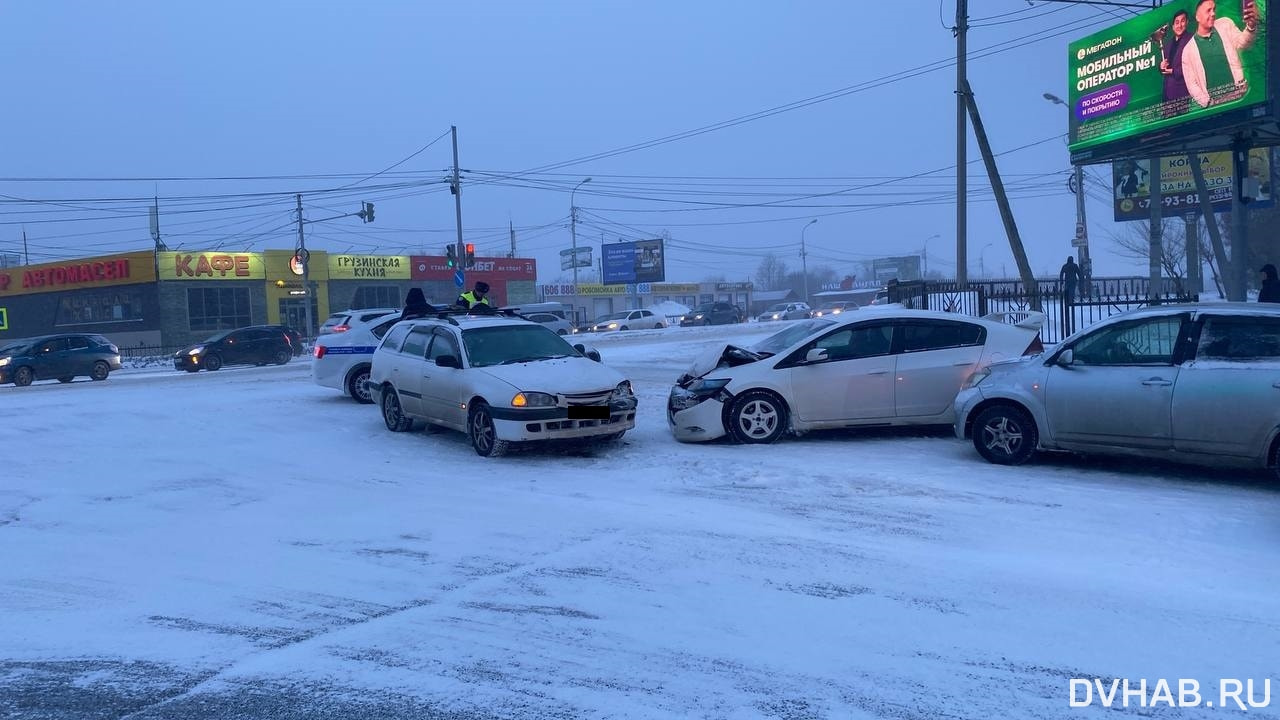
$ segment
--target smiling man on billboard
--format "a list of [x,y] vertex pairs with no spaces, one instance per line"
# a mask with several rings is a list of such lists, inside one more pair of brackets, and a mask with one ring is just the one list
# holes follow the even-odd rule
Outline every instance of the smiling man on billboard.
[[1251,0],[1244,0],[1241,14],[1246,26],[1242,32],[1231,19],[1216,17],[1216,0],[1198,0],[1195,10],[1196,29],[1191,41],[1186,46],[1182,54],[1182,69],[1189,94],[1200,108],[1231,102],[1244,96],[1248,90],[1248,82],[1238,53],[1252,44],[1256,35],[1258,16],[1256,4]]

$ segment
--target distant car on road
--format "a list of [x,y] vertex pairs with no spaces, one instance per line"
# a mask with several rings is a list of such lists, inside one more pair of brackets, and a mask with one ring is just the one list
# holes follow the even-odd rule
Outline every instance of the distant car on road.
[[536,312],[522,315],[526,319],[541,324],[559,335],[564,336],[576,333],[577,331],[572,324],[565,318],[555,314],[547,312]]
[[858,304],[852,301],[833,301],[825,303],[814,310],[812,316],[816,318],[819,317],[839,315],[847,311],[857,310],[859,308]]
[[585,332],[599,332],[622,331],[640,329],[653,329],[666,327],[665,319],[648,310],[631,310],[617,312],[598,319],[586,328]]
[[811,317],[811,307],[805,302],[789,302],[787,303],[779,303],[771,306],[757,316],[756,321],[761,322],[780,320],[786,320],[805,319]]
[[66,333],[37,337],[11,343],[0,349],[0,383],[12,383],[18,386],[28,386],[35,380],[56,379],[64,384],[79,376],[87,376],[96,381],[106,380],[110,373],[121,368],[120,349],[100,334]]
[[246,327],[219,332],[202,342],[187,347],[175,353],[173,357],[175,369],[197,372],[201,369],[216,371],[227,365],[244,365],[285,364],[302,352],[302,343],[300,338],[295,341],[296,332],[282,326],[264,326]]
[[1113,316],[1067,338],[1051,353],[977,370],[956,398],[955,434],[972,440],[978,453],[992,463],[1013,465],[1029,461],[1038,449],[1162,458],[1225,468],[1270,468],[1280,479],[1280,306],[1267,304],[1210,303],[1152,307]]
[[949,425],[953,422],[952,403],[968,375],[994,361],[1042,351],[1038,332],[1045,315],[1028,312],[1017,325],[941,312],[887,309],[876,313],[845,313],[835,318],[818,318],[797,322],[752,348],[727,347],[701,356],[669,392],[668,421],[678,441],[706,441],[728,435],[740,443],[770,443],[787,433],[829,428],[896,425]]
[[679,323],[681,327],[705,325],[714,325],[740,323],[745,320],[745,314],[738,306],[725,302],[713,302],[702,304],[687,314],[683,316]]

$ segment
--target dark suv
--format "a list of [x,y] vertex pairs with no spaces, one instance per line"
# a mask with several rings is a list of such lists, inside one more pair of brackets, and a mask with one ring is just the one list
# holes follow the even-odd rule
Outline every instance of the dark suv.
[[713,302],[702,304],[682,318],[680,322],[681,327],[705,325],[730,324],[743,322],[745,318],[743,311],[735,305],[725,302]]
[[247,327],[220,332],[201,342],[178,351],[173,357],[175,369],[197,372],[202,368],[212,371],[220,370],[224,365],[248,364],[259,365],[288,363],[292,357],[302,352],[301,338],[294,340],[297,333],[283,326],[264,326]]
[[0,383],[12,383],[18,386],[29,386],[34,380],[55,379],[67,384],[78,376],[87,376],[96,381],[106,380],[110,372],[121,368],[119,348],[100,334],[69,333],[38,337],[14,342],[0,348]]

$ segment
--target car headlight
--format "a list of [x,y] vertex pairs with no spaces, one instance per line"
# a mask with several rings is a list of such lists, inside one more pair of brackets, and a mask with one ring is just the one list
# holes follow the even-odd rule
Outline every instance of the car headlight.
[[686,390],[694,395],[709,396],[716,394],[731,382],[731,379],[707,379],[703,378],[693,382]]
[[520,408],[529,407],[551,407],[557,405],[557,400],[555,396],[550,394],[539,392],[519,392],[511,399],[511,406]]
[[774,319],[779,319],[780,317],[780,315],[775,313],[771,316],[773,320]]
[[615,329],[618,327],[618,323],[609,323],[606,327],[606,328],[611,329]]
[[701,319],[705,318],[703,314],[697,314],[692,317],[696,320]]
[[627,399],[634,396],[633,388],[629,380],[624,380],[616,386],[611,399],[615,400],[622,399]]
[[986,380],[991,374],[990,368],[983,368],[970,374],[963,386],[964,389],[976,387]]
[[204,346],[198,346],[193,348],[186,353],[191,356],[195,356],[200,354],[204,352],[205,348]]
[[11,357],[4,357],[0,359],[0,367],[8,365],[11,361]]

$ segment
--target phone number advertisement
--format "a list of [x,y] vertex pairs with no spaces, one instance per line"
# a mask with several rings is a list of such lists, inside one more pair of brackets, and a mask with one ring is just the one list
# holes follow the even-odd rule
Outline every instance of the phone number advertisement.
[[1070,678],[1068,684],[1068,703],[1071,708],[1100,708],[1114,710],[1133,710],[1167,708],[1203,708],[1218,709],[1234,713],[1258,711],[1272,707],[1272,678],[1223,678],[1206,681],[1186,678],[1162,679]]

